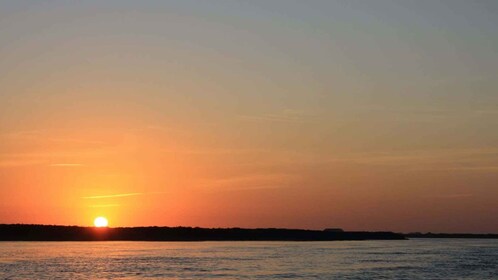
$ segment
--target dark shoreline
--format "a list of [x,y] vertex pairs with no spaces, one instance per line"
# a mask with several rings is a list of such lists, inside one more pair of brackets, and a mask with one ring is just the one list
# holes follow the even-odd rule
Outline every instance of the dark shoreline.
[[361,231],[347,232],[337,232],[313,230],[291,229],[262,228],[254,229],[232,228],[166,227],[140,227],[104,228],[69,226],[35,225],[13,224],[8,225],[4,224],[0,226],[0,241],[341,241],[364,240],[405,240],[406,238],[401,234],[390,232],[365,232]]
[[498,239],[498,234],[482,234],[460,233],[410,233],[408,234],[402,234],[406,237],[411,239],[414,238],[420,238],[451,239]]
[[353,231],[329,231],[294,229],[270,228],[247,229],[241,228],[210,228],[188,227],[129,227],[103,228],[72,226],[42,225],[14,224],[0,224],[0,241],[186,241],[307,241],[344,241],[377,240],[399,240],[427,238],[494,239],[498,239],[498,234],[434,233],[408,233]]

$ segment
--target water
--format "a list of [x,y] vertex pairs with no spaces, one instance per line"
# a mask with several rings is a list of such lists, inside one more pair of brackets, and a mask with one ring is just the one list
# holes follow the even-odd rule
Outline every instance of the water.
[[300,242],[45,242],[0,242],[0,279],[23,279],[27,278],[46,279],[129,279],[153,277],[171,279],[498,279],[498,240],[446,239],[417,239],[405,241]]

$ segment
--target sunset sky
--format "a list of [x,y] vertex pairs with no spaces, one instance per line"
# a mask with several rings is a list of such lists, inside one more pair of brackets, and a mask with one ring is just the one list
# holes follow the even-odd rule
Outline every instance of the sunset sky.
[[95,216],[107,217],[111,226],[285,227],[319,229],[335,226],[350,230],[430,231],[435,232],[498,232],[498,0],[398,1],[262,1],[11,1],[0,1],[0,223],[32,223],[92,226]]

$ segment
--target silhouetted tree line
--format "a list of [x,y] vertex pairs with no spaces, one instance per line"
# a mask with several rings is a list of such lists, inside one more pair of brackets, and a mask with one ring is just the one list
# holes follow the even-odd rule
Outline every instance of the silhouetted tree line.
[[0,240],[3,241],[328,241],[351,240],[400,240],[407,239],[401,234],[390,232],[344,232],[310,230],[269,228],[253,229],[231,228],[209,228],[187,227],[142,227],[104,228],[69,226],[36,225],[12,224],[10,225],[0,225]]

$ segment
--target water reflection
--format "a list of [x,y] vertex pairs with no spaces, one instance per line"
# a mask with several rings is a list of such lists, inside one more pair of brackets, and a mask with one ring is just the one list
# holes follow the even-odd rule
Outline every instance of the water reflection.
[[278,279],[282,278],[301,279],[328,279],[335,278],[366,279],[377,278],[414,279],[489,279],[497,276],[498,266],[498,240],[450,240],[422,239],[405,241],[298,242],[4,242],[0,243],[0,278],[17,279],[28,278],[47,279],[60,278],[75,279],[102,278],[109,279],[124,278],[128,279],[150,277],[177,279],[241,279]]

